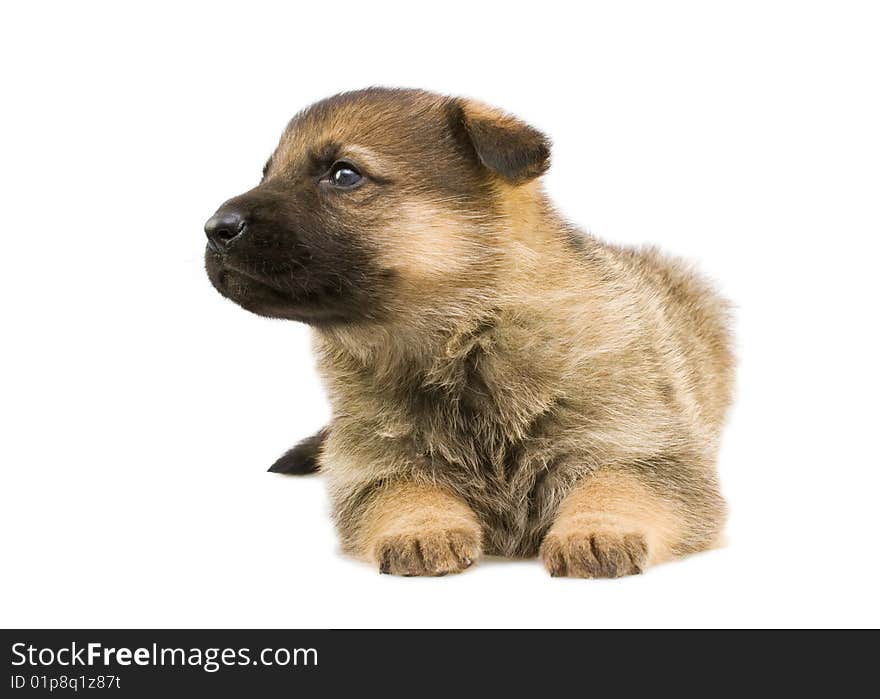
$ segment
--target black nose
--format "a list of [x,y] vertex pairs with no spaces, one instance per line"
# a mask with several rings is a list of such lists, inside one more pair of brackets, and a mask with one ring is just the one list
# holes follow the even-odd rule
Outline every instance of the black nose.
[[234,209],[227,209],[221,208],[206,223],[204,229],[208,239],[208,245],[214,252],[223,252],[233,240],[243,233],[247,224],[246,220],[242,213]]

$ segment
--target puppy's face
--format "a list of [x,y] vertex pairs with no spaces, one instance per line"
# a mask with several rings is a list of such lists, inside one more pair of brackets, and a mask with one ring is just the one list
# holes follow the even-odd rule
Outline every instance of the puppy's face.
[[439,300],[461,288],[477,288],[490,273],[498,242],[486,232],[500,209],[499,196],[541,174],[548,167],[549,149],[545,137],[521,122],[477,104],[414,90],[372,89],[340,95],[315,104],[290,121],[256,188],[225,202],[207,223],[206,269],[217,291],[254,313],[321,325],[383,321],[426,299]]

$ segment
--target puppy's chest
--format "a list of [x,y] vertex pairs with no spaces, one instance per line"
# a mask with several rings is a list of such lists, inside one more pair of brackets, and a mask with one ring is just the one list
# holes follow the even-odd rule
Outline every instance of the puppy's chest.
[[432,469],[446,473],[460,472],[471,478],[483,478],[491,482],[506,482],[524,466],[530,443],[553,430],[553,400],[546,400],[517,403],[506,398],[494,385],[471,372],[464,381],[452,386],[412,385],[374,396],[375,401],[370,410],[373,416],[383,416],[390,435],[399,438],[402,446]]
[[543,467],[533,440],[528,438],[512,439],[502,433],[461,430],[454,438],[449,436],[425,450],[424,462],[434,482],[444,483],[464,498],[476,513],[483,527],[487,552],[498,555],[517,556],[534,555],[536,543],[543,528],[540,513],[546,509],[548,484],[552,492],[553,469]]
[[449,483],[459,491],[486,503],[487,507],[506,511],[527,498],[538,474],[534,464],[535,455],[548,440],[546,436],[552,419],[537,418],[528,422],[514,423],[495,412],[482,412],[465,409],[459,404],[446,410],[441,409],[429,416],[425,415],[410,422],[409,445],[421,468],[429,472],[433,480]]
[[545,509],[547,485],[552,490],[552,464],[555,459],[554,436],[557,432],[559,417],[554,407],[512,415],[501,409],[492,397],[484,392],[477,395],[433,395],[421,393],[417,400],[376,405],[374,415],[384,415],[383,425],[390,430],[383,436],[386,448],[402,456],[433,482],[443,484],[464,498],[478,515],[484,527],[487,545],[493,552],[508,555],[525,555],[532,552],[536,533],[542,526],[538,513]]
[[525,449],[521,440],[511,440],[502,430],[486,425],[434,425],[424,429],[417,428],[412,436],[415,451],[433,471],[449,474],[459,472],[466,477],[501,483],[505,482],[520,468]]
[[441,381],[431,381],[421,372],[406,373],[406,380],[379,382],[371,372],[355,376],[359,379],[342,385],[336,395],[340,399],[334,410],[362,432],[377,434],[381,441],[380,450],[392,451],[417,468],[427,470],[438,480],[452,481],[472,491],[509,493],[521,498],[521,490],[535,474],[529,474],[534,446],[548,444],[555,430],[559,403],[547,386],[536,387],[537,382],[523,382],[514,389],[498,379],[498,371],[490,381],[486,362],[471,362],[455,371],[450,369]]

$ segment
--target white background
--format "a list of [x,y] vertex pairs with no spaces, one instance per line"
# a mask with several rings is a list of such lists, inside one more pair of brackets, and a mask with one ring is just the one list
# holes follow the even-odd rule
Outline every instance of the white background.
[[[640,3],[336,2],[326,3],[144,3],[3,5],[0,296],[2,307],[2,440],[0,622],[3,626],[552,627],[611,626],[878,626],[878,260],[880,228],[880,22],[874,5],[839,2]],[[719,462],[732,513],[728,547],[618,581],[551,580],[537,562],[486,561],[464,574],[435,580],[387,577],[339,554],[321,478],[289,479],[264,472],[278,454],[325,423],[329,412],[310,354],[306,326],[253,317],[217,295],[202,272],[203,223],[223,200],[253,186],[283,127],[295,111],[330,93],[374,84],[411,86],[470,96],[504,107],[544,130],[554,140],[554,163],[545,184],[567,217],[615,242],[651,242],[696,260],[738,306],[739,390]]]

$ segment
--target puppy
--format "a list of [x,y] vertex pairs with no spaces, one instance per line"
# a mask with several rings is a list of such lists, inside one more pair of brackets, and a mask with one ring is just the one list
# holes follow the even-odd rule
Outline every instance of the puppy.
[[326,474],[343,549],[395,575],[440,575],[462,571],[485,554],[541,558],[552,576],[617,577],[641,572],[648,566],[716,545],[726,516],[715,469],[720,429],[731,398],[733,364],[726,303],[686,265],[655,250],[618,248],[578,231],[556,213],[538,183],[550,164],[548,138],[520,120],[477,102],[413,90],[372,88],[331,97],[299,113],[289,124],[255,188],[224,203],[207,223],[206,269],[218,292],[256,314],[308,323],[333,410],[332,424],[282,457],[271,470],[292,473],[319,469]]

